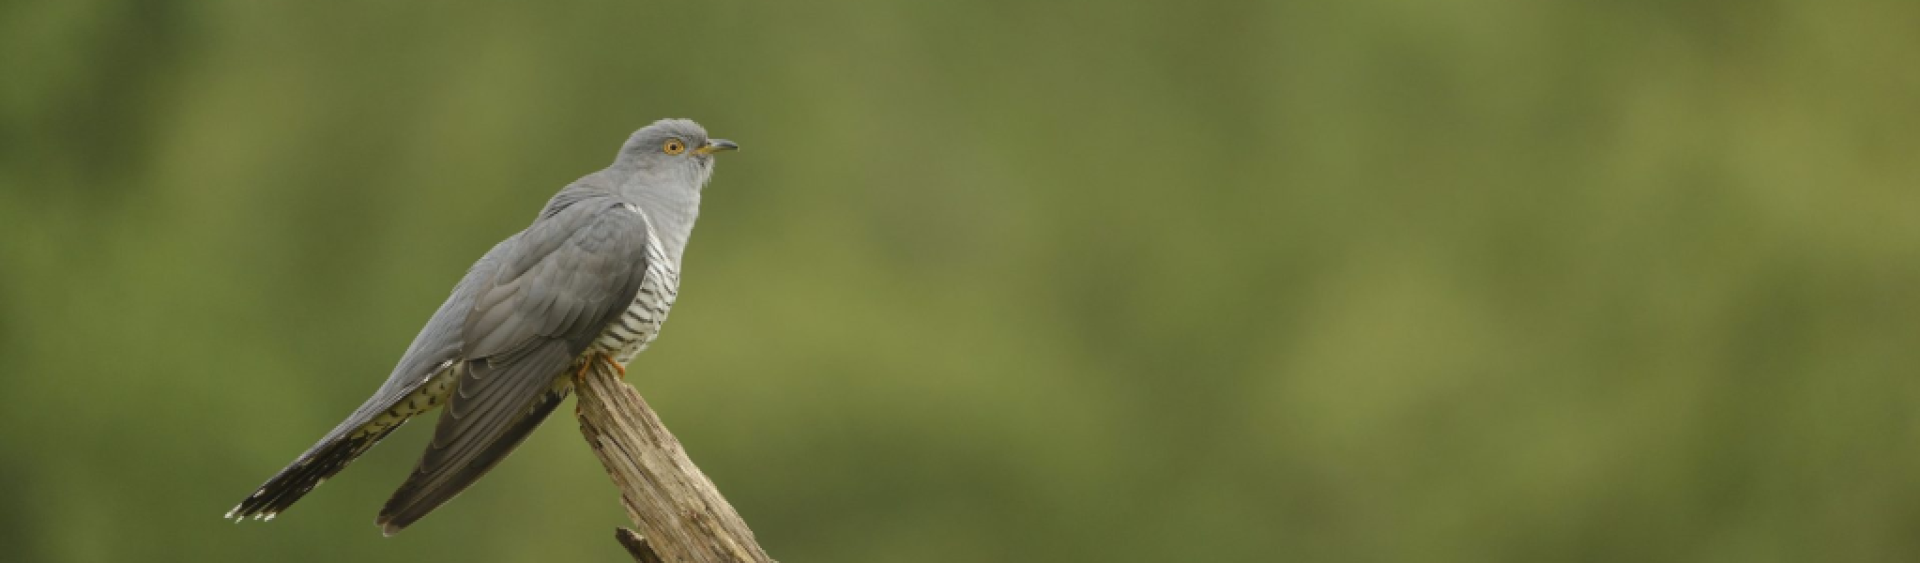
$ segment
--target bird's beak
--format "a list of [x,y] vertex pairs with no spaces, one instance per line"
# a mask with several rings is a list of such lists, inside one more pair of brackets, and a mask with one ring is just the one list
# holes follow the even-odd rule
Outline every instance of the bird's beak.
[[735,143],[725,139],[711,139],[702,146],[694,150],[694,153],[702,155],[708,155],[719,152],[736,150],[740,147]]

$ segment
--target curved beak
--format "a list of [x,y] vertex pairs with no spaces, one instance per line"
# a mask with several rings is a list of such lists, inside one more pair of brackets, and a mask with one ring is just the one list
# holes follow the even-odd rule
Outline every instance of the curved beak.
[[723,139],[710,139],[703,145],[694,150],[695,154],[706,155],[726,151],[738,150],[739,146],[735,143],[729,140]]

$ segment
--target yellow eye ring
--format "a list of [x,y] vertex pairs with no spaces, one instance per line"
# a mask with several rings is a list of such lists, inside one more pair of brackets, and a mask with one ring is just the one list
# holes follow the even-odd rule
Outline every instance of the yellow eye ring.
[[678,155],[683,153],[686,149],[685,145],[680,139],[668,139],[663,146],[663,151],[669,155]]

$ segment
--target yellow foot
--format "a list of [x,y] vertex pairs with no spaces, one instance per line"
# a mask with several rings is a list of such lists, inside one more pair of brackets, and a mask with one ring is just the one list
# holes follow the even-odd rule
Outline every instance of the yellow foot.
[[612,359],[612,357],[603,353],[596,353],[580,362],[579,367],[574,375],[574,380],[576,384],[584,384],[584,379],[589,370],[596,362],[605,364],[615,372],[618,373],[620,378],[624,379],[626,375],[626,371],[624,367]]
[[599,354],[598,359],[602,361],[618,373],[621,378],[624,379],[626,375],[626,371],[624,367],[615,361],[610,355],[604,354]]

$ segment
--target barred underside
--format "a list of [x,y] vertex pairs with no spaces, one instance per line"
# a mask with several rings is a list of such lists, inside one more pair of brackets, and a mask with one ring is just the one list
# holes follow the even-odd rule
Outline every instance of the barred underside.
[[609,354],[621,365],[627,364],[656,338],[676,298],[679,276],[656,237],[648,236],[646,271],[633,301],[602,333],[587,352]]
[[431,377],[428,382],[406,398],[400,401],[349,436],[358,437],[389,432],[412,417],[434,409],[447,399],[449,393],[461,370],[463,364],[442,371]]

